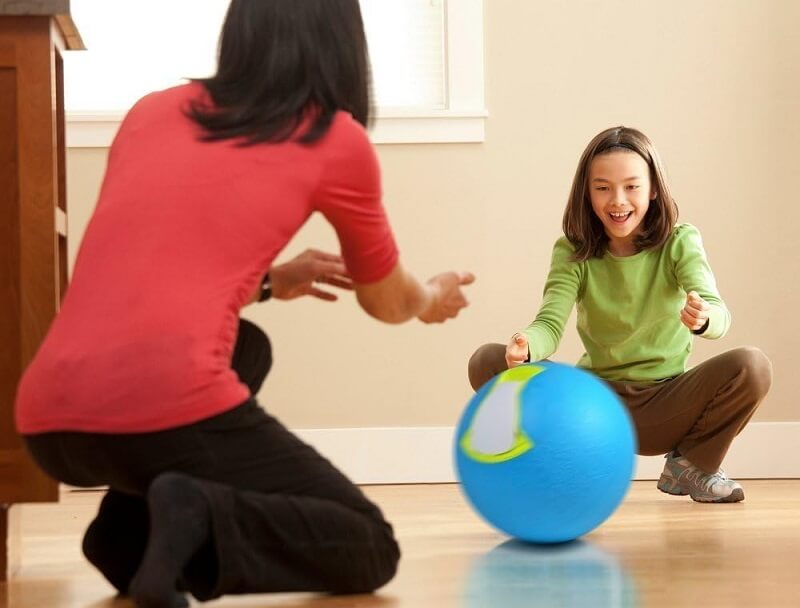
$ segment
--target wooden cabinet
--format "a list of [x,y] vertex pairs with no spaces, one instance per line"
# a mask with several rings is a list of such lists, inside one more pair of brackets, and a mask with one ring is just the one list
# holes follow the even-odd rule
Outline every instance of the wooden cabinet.
[[56,312],[67,285],[67,219],[65,163],[65,127],[62,54],[65,50],[82,49],[83,44],[69,16],[69,0],[51,1],[0,0],[0,506],[0,577],[6,578],[9,568],[7,552],[8,510],[12,503],[58,501],[58,484],[44,475],[28,457],[15,430],[13,409],[16,387],[21,374],[39,346]]

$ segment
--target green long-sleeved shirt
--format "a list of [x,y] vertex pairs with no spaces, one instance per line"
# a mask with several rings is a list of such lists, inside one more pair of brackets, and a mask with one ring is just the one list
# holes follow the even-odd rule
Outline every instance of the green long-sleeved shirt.
[[689,224],[678,224],[663,247],[644,250],[629,257],[616,257],[607,252],[603,257],[580,262],[573,261],[574,246],[563,236],[555,244],[541,308],[535,319],[523,333],[528,337],[531,362],[545,359],[556,351],[573,306],[577,304],[577,329],[586,351],[577,364],[606,379],[635,382],[649,382],[671,377],[684,372],[691,349],[693,334],[679,319],[688,292],[695,291],[710,305],[709,323],[701,337],[712,339],[722,337],[730,326],[730,314],[720,296],[697,229]]

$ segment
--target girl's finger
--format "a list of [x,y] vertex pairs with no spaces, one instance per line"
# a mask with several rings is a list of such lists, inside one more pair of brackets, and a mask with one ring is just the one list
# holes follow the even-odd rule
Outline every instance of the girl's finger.
[[683,310],[689,315],[696,318],[703,314],[703,310],[687,304]]
[[701,310],[708,310],[709,306],[707,302],[695,292],[693,291],[689,293],[687,299],[687,304],[694,308]]
[[687,303],[687,308],[694,311],[700,312],[704,312],[708,310],[709,306],[702,301],[696,302],[698,301],[691,301]]

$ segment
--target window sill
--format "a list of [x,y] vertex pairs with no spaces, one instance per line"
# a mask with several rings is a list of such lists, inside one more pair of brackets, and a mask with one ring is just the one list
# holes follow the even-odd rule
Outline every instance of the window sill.
[[[379,112],[370,134],[372,141],[376,144],[451,143],[479,143],[485,141],[485,121],[488,114],[485,110],[463,111],[442,110],[418,111],[389,111]],[[124,115],[118,112],[68,112],[66,118],[66,143],[68,148],[100,148],[109,147]]]

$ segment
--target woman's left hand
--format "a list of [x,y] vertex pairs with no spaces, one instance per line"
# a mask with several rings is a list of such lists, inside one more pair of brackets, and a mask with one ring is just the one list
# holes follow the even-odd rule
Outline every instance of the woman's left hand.
[[683,324],[692,331],[696,331],[702,329],[708,321],[710,307],[708,303],[700,297],[697,292],[692,291],[687,294],[686,304],[680,313],[680,317]]
[[353,290],[352,281],[341,256],[327,253],[313,249],[308,249],[301,254],[286,263],[273,266],[270,270],[270,278],[273,298],[284,300],[290,300],[301,296],[308,295],[327,301],[336,301],[339,297],[334,293],[321,289],[320,285],[331,286],[348,290]]

